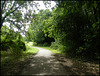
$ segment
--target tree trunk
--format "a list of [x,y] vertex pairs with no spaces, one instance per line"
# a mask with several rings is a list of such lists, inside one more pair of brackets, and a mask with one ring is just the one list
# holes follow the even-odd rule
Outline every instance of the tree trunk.
[[1,20],[0,31],[0,37],[1,35],[1,28],[3,24]]

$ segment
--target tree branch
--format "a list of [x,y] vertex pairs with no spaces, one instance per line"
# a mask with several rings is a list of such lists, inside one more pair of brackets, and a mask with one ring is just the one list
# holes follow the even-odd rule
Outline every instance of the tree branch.
[[3,9],[4,5],[6,2],[5,0],[2,4],[1,9]]
[[[10,9],[4,17],[3,16],[2,23],[3,25],[3,22],[4,22],[6,17],[10,14],[15,12],[23,3],[21,4],[17,7],[11,12],[10,13]],[[11,8],[12,10],[14,6],[12,6]],[[15,5],[15,4],[16,3],[12,4]],[[2,25],[1,25],[1,26],[2,26]]]

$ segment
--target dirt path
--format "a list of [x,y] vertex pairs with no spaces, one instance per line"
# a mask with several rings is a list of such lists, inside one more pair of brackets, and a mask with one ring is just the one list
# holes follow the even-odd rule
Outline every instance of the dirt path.
[[31,58],[29,64],[27,64],[26,68],[25,66],[21,73],[21,75],[98,75],[98,72],[100,71],[96,70],[99,68],[95,68],[95,70],[89,69],[89,67],[90,69],[89,64],[83,64],[79,62],[73,62],[72,60],[68,59],[64,58],[66,57],[60,56],[54,56],[54,54],[50,51],[42,48],[36,47],[35,48],[39,49],[39,51],[36,55]]
[[30,64],[27,65],[23,70],[21,74],[22,75],[66,75],[66,71],[63,67],[63,66],[60,65],[59,61],[56,60],[55,56],[52,55],[54,54],[50,51],[42,48],[36,47],[35,48],[39,49],[39,51],[36,55],[31,58],[31,60]]

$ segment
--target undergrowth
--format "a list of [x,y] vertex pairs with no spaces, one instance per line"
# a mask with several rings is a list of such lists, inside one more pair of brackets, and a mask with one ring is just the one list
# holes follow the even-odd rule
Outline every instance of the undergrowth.
[[17,67],[21,64],[23,63],[21,62],[25,62],[25,61],[39,51],[38,50],[38,49],[32,47],[28,44],[26,42],[26,51],[21,51],[23,52],[19,53],[16,54],[9,50],[10,51],[1,51],[1,74],[4,75],[9,75],[10,74],[11,75],[13,73],[18,72],[19,68]]

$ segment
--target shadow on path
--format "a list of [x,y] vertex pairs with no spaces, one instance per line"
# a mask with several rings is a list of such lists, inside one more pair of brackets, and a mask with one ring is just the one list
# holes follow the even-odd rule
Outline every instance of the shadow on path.
[[87,67],[90,65],[81,64],[83,63],[73,61],[62,56],[59,56],[55,55],[54,57],[54,54],[48,50],[41,48],[38,47],[39,51],[35,56],[31,57],[28,61],[28,63],[21,72],[20,74],[23,75],[99,75],[99,71],[97,69],[99,68],[95,68],[95,70],[92,70],[91,67]]
[[[56,58],[60,63],[66,70],[68,72],[69,71],[68,75],[69,74],[70,74],[71,71],[71,75],[98,75],[99,76],[99,66],[95,65],[97,64],[83,63],[79,61],[72,61],[72,60],[67,58],[64,56],[59,55],[55,55]],[[99,64],[98,63],[98,65],[99,65]]]
[[23,70],[21,74],[24,75],[66,75],[67,73],[65,69],[60,65],[59,61],[56,60],[55,57],[46,58],[44,57],[34,57],[33,59],[32,57],[30,64],[27,65]]

